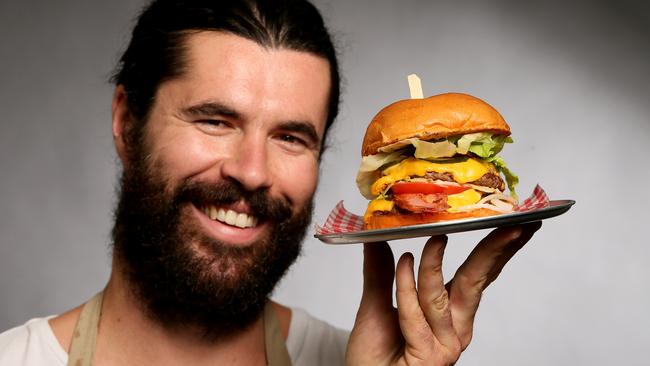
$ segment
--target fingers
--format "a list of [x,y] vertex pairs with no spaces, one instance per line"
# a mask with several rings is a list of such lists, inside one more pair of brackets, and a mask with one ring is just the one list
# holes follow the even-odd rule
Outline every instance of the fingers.
[[364,244],[364,259],[363,274],[364,278],[362,300],[359,313],[374,309],[382,311],[392,310],[392,293],[394,274],[394,260],[392,252],[386,241],[380,243],[368,243]]
[[517,251],[523,247],[541,226],[541,221],[529,224],[500,228],[493,231],[479,243],[461,266],[448,286],[451,297],[450,299],[453,310],[453,323],[461,338],[462,343],[466,346],[470,341],[474,317],[478,308],[483,290],[496,279],[505,265],[514,255]]
[[395,352],[395,348],[399,349],[401,342],[396,312],[393,307],[392,298],[392,291],[394,275],[394,261],[392,252],[386,242],[364,244],[363,287],[362,299],[356,317],[354,326],[349,339],[346,356],[346,364],[355,365],[375,365],[377,359],[387,359],[387,354],[391,355]]
[[476,281],[477,290],[482,291],[496,278],[505,265],[514,255],[532,236],[541,226],[541,221],[529,224],[500,228],[493,231],[477,245],[457,272],[456,276],[464,276]]
[[430,325],[428,324],[420,305],[413,269],[414,260],[412,254],[406,252],[398,262],[396,272],[396,296],[399,325],[407,347],[424,359],[423,353],[431,352],[434,337]]
[[[418,274],[418,281],[417,286],[413,270],[413,257],[408,253],[403,256],[398,263],[396,276],[397,292],[396,296],[397,300],[400,326],[408,348],[415,354],[420,355],[424,359],[433,352],[440,353],[436,356],[453,360],[457,359],[460,353],[460,343],[454,329],[442,272],[442,259],[447,240],[444,235],[430,238],[423,251]],[[432,349],[437,344],[444,346],[436,350]]]
[[437,236],[429,239],[424,247],[418,273],[418,300],[426,319],[438,341],[449,350],[457,350],[459,347],[459,340],[453,325],[452,315],[449,305],[449,296],[444,284],[442,269],[442,262],[447,240],[447,236]]

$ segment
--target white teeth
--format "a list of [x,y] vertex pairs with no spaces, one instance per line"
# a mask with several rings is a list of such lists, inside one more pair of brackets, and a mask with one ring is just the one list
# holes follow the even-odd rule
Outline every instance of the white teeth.
[[223,208],[218,208],[214,206],[206,206],[203,211],[210,219],[215,220],[226,223],[226,224],[239,227],[241,228],[254,227],[256,226],[258,221],[256,217],[243,213],[239,213],[233,210],[227,210]]
[[243,228],[247,227],[248,217],[249,216],[243,213],[241,213],[237,215],[237,220],[236,218],[235,226],[237,226],[241,228]]
[[221,208],[220,208],[217,213],[217,217],[216,219],[220,221],[225,221],[226,216],[226,212],[225,209]]
[[230,225],[235,225],[237,217],[237,213],[236,212],[232,210],[228,210],[226,213],[226,215],[225,222]]

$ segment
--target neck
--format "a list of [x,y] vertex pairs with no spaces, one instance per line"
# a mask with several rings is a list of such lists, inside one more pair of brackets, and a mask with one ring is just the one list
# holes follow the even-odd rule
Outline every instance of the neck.
[[133,294],[121,273],[114,265],[112,274],[104,293],[104,300],[101,317],[95,359],[98,364],[117,365],[142,364],[171,365],[189,364],[194,365],[213,364],[246,365],[265,364],[264,329],[262,316],[251,325],[235,335],[222,337],[217,341],[206,339],[196,329],[177,327],[172,329],[163,326],[147,315],[144,307]]

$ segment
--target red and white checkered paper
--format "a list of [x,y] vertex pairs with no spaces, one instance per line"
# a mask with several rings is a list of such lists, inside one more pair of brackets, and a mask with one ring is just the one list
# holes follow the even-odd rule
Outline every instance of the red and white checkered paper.
[[[343,201],[340,201],[330,213],[323,226],[316,225],[315,232],[319,235],[346,233],[354,232],[363,230],[363,217],[351,213],[344,208]],[[549,199],[541,186],[536,185],[531,195],[514,209],[518,212],[523,212],[541,208],[549,207]]]

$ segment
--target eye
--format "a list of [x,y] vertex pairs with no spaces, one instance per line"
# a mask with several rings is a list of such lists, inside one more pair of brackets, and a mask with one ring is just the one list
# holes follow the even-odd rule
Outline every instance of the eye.
[[201,119],[194,122],[201,130],[209,134],[222,133],[227,131],[232,128],[232,125],[228,122],[224,120],[216,119]]
[[201,120],[195,121],[198,123],[209,126],[216,127],[223,127],[226,123],[226,122],[222,120],[210,119],[204,119],[206,120]]
[[280,135],[280,139],[284,142],[292,144],[305,144],[304,141],[297,137],[291,135],[285,134],[284,135]]
[[302,151],[309,147],[308,142],[304,139],[298,136],[286,133],[282,133],[277,135],[277,140],[284,146],[288,149],[292,151]]

